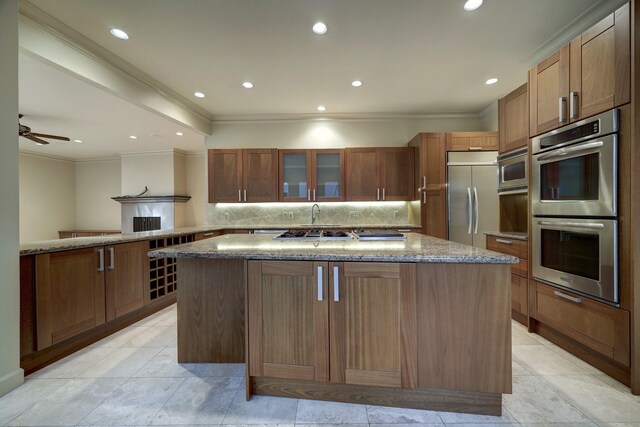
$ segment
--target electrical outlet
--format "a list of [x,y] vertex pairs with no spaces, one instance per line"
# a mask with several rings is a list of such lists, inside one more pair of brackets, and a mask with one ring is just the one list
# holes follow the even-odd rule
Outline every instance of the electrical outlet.
[[349,217],[352,218],[358,218],[359,216],[359,212],[357,211],[349,211]]
[[288,217],[289,219],[293,219],[294,217],[294,212],[292,211],[290,212],[288,212]]
[[393,213],[393,218],[395,219],[397,216],[399,212],[399,210],[394,210]]
[[230,213],[231,212],[227,211],[225,213],[224,211],[224,216],[227,221],[230,219]]

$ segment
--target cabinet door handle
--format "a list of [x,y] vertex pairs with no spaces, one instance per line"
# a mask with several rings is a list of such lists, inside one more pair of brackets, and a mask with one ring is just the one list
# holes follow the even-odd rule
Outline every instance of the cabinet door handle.
[[212,232],[210,233],[205,233],[201,236],[206,237],[212,237],[214,233]]
[[475,216],[474,221],[475,219],[474,228],[474,234],[477,234],[478,230],[479,216],[479,201],[478,196],[477,189],[478,188],[474,187],[474,192],[475,212]]
[[246,203],[247,199],[247,191],[248,190],[244,189],[244,200]]
[[513,243],[513,241],[504,239],[500,239],[498,238],[497,237],[496,242],[505,244],[510,245],[514,244]]
[[382,199],[383,201],[386,200],[386,196],[385,191],[386,193],[386,188],[383,187],[382,190]]
[[308,201],[311,201],[311,190],[309,189],[307,190],[308,194]]
[[570,113],[570,119],[574,119],[578,118],[577,106],[578,100],[578,92],[574,91],[573,91],[571,92],[570,93],[569,103]]
[[114,253],[114,249],[115,248],[111,247],[107,250],[109,250],[109,254],[110,260],[109,270],[113,270],[115,266]]
[[427,181],[426,176],[423,176],[423,190],[422,194],[423,198],[423,204],[426,205],[427,203],[427,194],[426,190],[427,186]]
[[317,297],[318,301],[323,301],[323,270],[322,266],[318,266],[317,268],[318,284]]
[[471,146],[467,148],[469,149],[467,150],[472,151],[482,151],[482,147],[480,146]]
[[379,202],[380,198],[380,188],[377,188],[377,199]]
[[98,272],[103,272],[104,270],[104,248],[100,248],[99,250],[98,248],[99,258],[99,263]]
[[582,298],[577,298],[563,293],[559,291],[554,291],[554,295],[578,304],[579,304],[582,302]]
[[316,189],[313,189],[313,201],[316,201]]
[[473,211],[472,202],[471,190],[468,186],[467,190],[468,202],[467,220],[468,222],[468,234],[471,234],[472,230]]
[[242,198],[241,189],[238,189],[238,201],[241,202],[242,202]]
[[333,270],[333,279],[334,295],[334,299],[333,297],[334,302],[338,302],[340,301],[339,292],[339,267],[334,265]]
[[559,123],[564,123],[566,120],[565,116],[566,104],[566,98],[564,97],[559,97],[559,106],[558,104],[559,110]]

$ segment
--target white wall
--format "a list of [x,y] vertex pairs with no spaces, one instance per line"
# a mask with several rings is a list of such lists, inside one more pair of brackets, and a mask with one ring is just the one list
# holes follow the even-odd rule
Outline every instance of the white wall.
[[145,195],[173,195],[175,186],[174,177],[174,151],[166,151],[168,152],[144,153],[121,155],[121,195],[136,195],[143,191],[146,185],[150,191]]
[[186,221],[188,225],[204,225],[206,222],[206,207],[208,198],[207,171],[206,157],[204,153],[194,154],[185,155],[185,164],[186,190],[186,194],[192,197],[186,204]]
[[0,169],[3,175],[0,184],[0,256],[0,396],[23,383],[24,374],[19,363],[19,210],[19,192],[18,188],[19,172],[17,125],[18,105],[18,0],[0,0],[0,50],[2,57],[0,64],[0,134]]
[[216,123],[213,127],[213,134],[205,139],[205,148],[256,148],[263,147],[286,148],[338,148],[354,146],[405,146],[418,132],[455,131],[475,131],[484,130],[478,115],[470,115],[466,117],[438,117],[418,119],[354,120],[255,122]]
[[499,124],[498,103],[497,101],[493,102],[483,110],[479,113],[482,130],[489,131],[499,131]]
[[75,163],[75,175],[76,221],[75,228],[79,229],[120,230],[121,226],[121,208],[119,203],[110,198],[121,194],[121,174],[120,159],[106,159],[93,161],[79,161]]
[[48,158],[27,153],[20,153],[19,157],[20,223],[20,242],[27,242],[52,239],[58,239],[58,230],[72,229],[76,227],[76,210],[75,167],[73,161]]

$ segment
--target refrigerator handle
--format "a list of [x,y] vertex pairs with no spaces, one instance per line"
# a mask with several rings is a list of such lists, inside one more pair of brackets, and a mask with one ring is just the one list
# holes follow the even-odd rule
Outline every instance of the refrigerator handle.
[[471,189],[467,186],[468,204],[467,220],[468,224],[468,234],[471,234],[472,230],[472,219],[473,217],[472,206]]
[[474,220],[475,220],[474,230],[474,234],[477,234],[478,230],[479,216],[479,205],[477,189],[478,188],[474,187],[474,191],[475,211],[475,216]]

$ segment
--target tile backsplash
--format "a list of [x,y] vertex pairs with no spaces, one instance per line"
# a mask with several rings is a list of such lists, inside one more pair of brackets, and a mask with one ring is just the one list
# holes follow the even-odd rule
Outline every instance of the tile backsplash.
[[[220,203],[207,205],[206,219],[207,225],[245,225],[257,228],[264,226],[278,225],[289,226],[304,224],[311,224],[311,211],[313,203]],[[332,202],[330,203],[318,203],[321,210],[316,224],[325,225],[354,226],[359,225],[385,225],[396,226],[420,223],[412,202]]]

